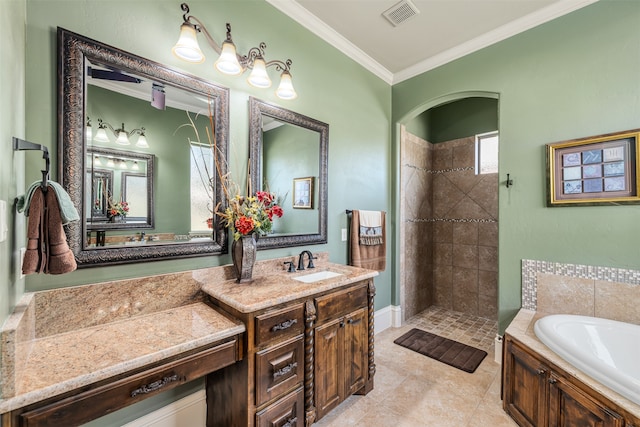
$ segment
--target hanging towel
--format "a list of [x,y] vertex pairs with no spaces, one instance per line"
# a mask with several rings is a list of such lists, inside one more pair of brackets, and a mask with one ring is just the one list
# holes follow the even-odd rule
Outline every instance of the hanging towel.
[[61,211],[55,190],[49,185],[45,195],[39,185],[33,192],[30,198],[27,233],[28,242],[22,268],[23,274],[41,273],[50,274],[62,274],[74,271],[77,267],[74,255],[68,247],[62,221]]
[[[58,204],[60,208],[60,212],[63,225],[79,220],[79,215],[77,210],[73,204],[70,197],[60,184],[54,181],[48,181],[48,188],[53,188],[57,197]],[[36,189],[41,187],[42,181],[36,181],[30,185],[25,195],[19,196],[16,203],[17,211],[20,212],[25,212],[25,216],[29,216],[29,209],[32,197]]]
[[[383,210],[378,212],[381,242],[374,245],[361,243],[361,217],[360,213],[369,211],[364,211],[352,210],[350,238],[350,265],[363,268],[380,271],[384,271],[386,267],[386,229],[385,220],[386,214]],[[367,213],[365,221],[369,221],[369,214]],[[372,225],[372,222],[367,223]]]
[[359,210],[359,217],[360,222],[359,227],[359,241],[360,245],[370,246],[383,244],[384,240],[382,229],[382,212],[378,211],[371,211]]

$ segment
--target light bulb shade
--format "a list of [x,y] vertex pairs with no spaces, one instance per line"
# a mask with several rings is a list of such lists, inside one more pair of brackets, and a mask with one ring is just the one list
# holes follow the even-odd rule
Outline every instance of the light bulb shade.
[[98,167],[103,165],[98,156],[95,156],[94,159],[94,166]]
[[110,167],[115,167],[115,163],[113,159],[114,158],[108,158],[107,162],[107,166]]
[[130,142],[128,138],[127,134],[124,130],[120,130],[119,129],[117,138],[115,142],[120,145],[130,145]]
[[149,148],[149,146],[146,137],[144,133],[141,133],[135,145],[140,148]]
[[243,70],[242,67],[238,61],[235,45],[231,41],[227,40],[222,44],[221,53],[218,59],[215,63],[215,67],[221,72],[225,74],[232,75],[237,75],[241,74]]
[[93,136],[92,132],[92,128],[90,124],[88,124],[86,125],[85,134],[86,140],[87,142],[91,142]]
[[132,170],[139,170],[138,162],[136,161],[134,161],[132,168]]
[[121,160],[119,165],[120,169],[128,169],[128,168],[127,164],[125,160]]
[[192,24],[186,22],[181,25],[180,36],[178,41],[172,49],[173,54],[180,59],[193,63],[202,63],[205,59],[205,57],[199,46],[195,28]]
[[276,94],[279,98],[287,100],[291,100],[296,98],[297,94],[293,86],[292,81],[291,74],[286,70],[282,73],[279,86],[277,90],[276,89]]
[[267,73],[266,66],[264,59],[260,58],[256,58],[254,62],[252,71],[247,80],[249,84],[255,87],[262,88],[266,88],[270,87],[272,83]]
[[95,136],[94,141],[102,143],[108,143],[109,139],[104,127],[100,127],[97,132]]

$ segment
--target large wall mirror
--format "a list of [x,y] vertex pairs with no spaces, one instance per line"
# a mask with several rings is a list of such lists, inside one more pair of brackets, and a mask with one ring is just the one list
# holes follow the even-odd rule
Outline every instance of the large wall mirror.
[[276,195],[284,211],[283,217],[275,220],[273,227],[273,233],[258,240],[258,248],[262,249],[327,243],[328,141],[329,125],[314,119],[251,97],[249,101],[250,111],[250,170],[252,191],[268,190]]
[[[208,82],[60,28],[58,36],[59,179],[79,212],[82,220],[67,226],[69,244],[80,267],[227,253],[227,235],[213,211],[217,203],[226,204],[219,177],[226,174],[228,161],[228,112],[229,90]],[[216,174],[215,161],[220,169]]]

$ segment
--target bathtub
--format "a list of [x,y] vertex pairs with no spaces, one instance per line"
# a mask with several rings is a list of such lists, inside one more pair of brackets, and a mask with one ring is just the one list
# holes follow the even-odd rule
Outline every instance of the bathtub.
[[640,364],[637,359],[640,352],[640,326],[606,319],[574,315],[549,315],[538,320],[534,326],[535,335],[546,345],[562,358],[583,372],[635,403],[640,405]]

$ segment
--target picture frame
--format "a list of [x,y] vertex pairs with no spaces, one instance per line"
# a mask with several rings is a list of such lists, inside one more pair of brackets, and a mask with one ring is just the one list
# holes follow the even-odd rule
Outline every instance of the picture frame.
[[293,196],[292,198],[293,208],[298,209],[313,209],[314,191],[314,177],[305,177],[301,178],[293,178]]
[[548,194],[547,201],[548,206],[586,206],[620,204],[640,204],[640,196],[638,192],[640,185],[640,152],[639,147],[640,129],[559,142],[546,145]]

